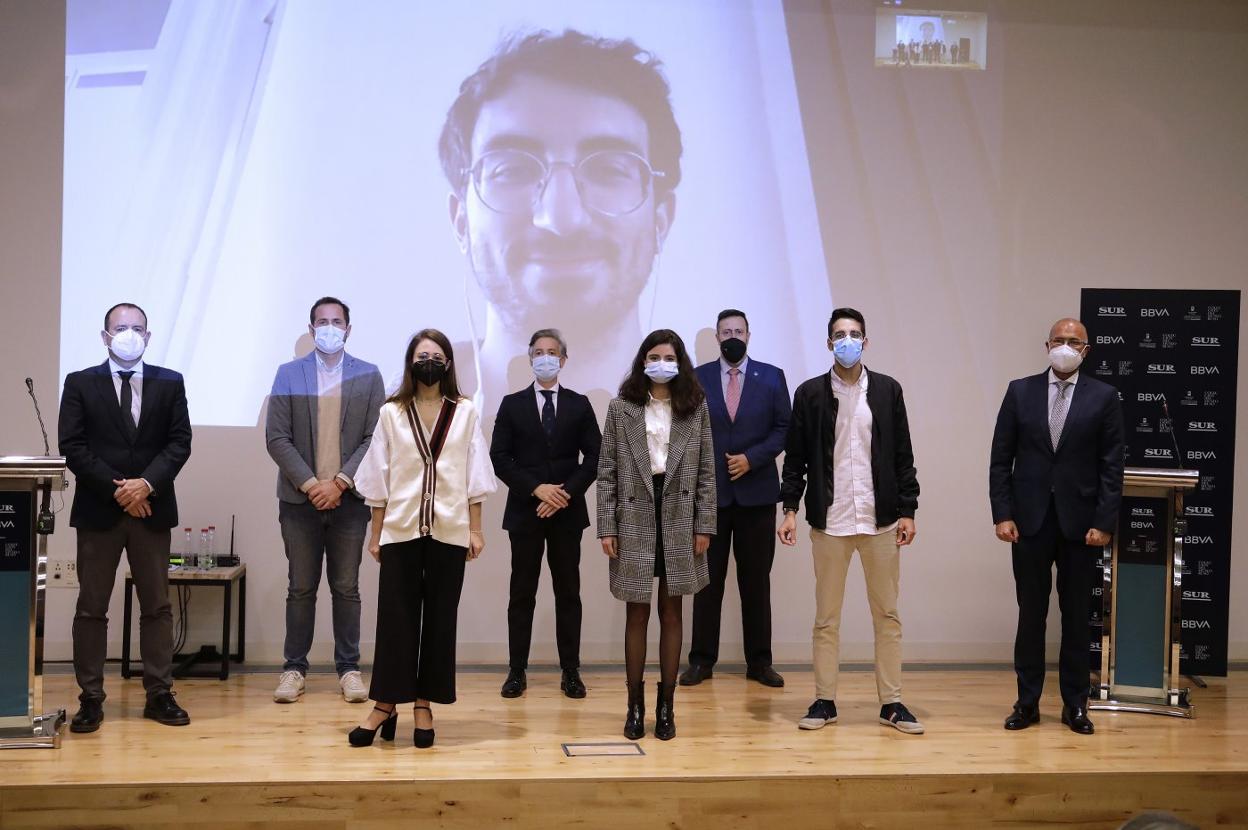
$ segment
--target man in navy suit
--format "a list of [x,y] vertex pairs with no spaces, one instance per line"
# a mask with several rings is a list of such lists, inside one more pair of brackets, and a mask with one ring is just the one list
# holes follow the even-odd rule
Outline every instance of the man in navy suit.
[[730,548],[735,552],[748,678],[771,687],[782,687],[785,681],[772,667],[770,576],[775,550],[776,510],[780,490],[776,459],[784,447],[792,408],[783,370],[746,357],[750,332],[745,312],[729,308],[718,315],[716,335],[722,358],[697,367],[696,374],[706,393],[715,450],[718,504],[718,529],[708,552],[710,585],[695,595],[690,665],[680,678],[681,685],[696,685],[711,676],[719,653],[721,612]]
[[996,537],[1011,544],[1019,614],[1014,656],[1018,698],[1004,725],[1007,730],[1022,730],[1037,722],[1045,668],[1045,629],[1054,563],[1062,622],[1059,674],[1063,723],[1078,734],[1094,732],[1085,703],[1089,686],[1089,628],[1090,562],[1109,541],[1115,529],[1122,496],[1125,448],[1122,407],[1116,388],[1078,371],[1089,350],[1087,329],[1076,319],[1062,319],[1053,325],[1046,343],[1051,368],[1043,373],[1015,380],[1009,385],[999,413],[992,442],[990,466],[990,498]]
[[71,732],[95,732],[103,721],[104,670],[107,648],[107,613],[123,548],[140,601],[140,640],[146,698],[143,716],[167,725],[189,725],[189,715],[176,703],[171,689],[173,645],[171,605],[167,594],[171,529],[179,522],[173,481],[190,455],[192,434],[182,375],[142,361],[150,335],[145,312],[135,304],[120,303],[107,311],[101,336],[109,357],[101,364],[66,376],[59,415],[58,444],[77,483],[69,522],[77,531],[77,570],[80,584],[72,632],[74,669],[80,690],[80,708],[71,721]]
[[568,698],[583,699],[587,692],[578,670],[582,612],[579,569],[581,536],[589,521],[584,493],[596,479],[602,433],[588,398],[559,384],[559,373],[567,361],[567,344],[558,329],[542,329],[531,335],[528,352],[536,382],[503,398],[495,421],[490,453],[495,473],[509,488],[503,523],[509,535],[513,553],[508,612],[509,672],[500,691],[503,698],[518,698],[527,686],[526,672],[542,557],[545,551],[555,597],[556,638],[562,675],[560,688]]

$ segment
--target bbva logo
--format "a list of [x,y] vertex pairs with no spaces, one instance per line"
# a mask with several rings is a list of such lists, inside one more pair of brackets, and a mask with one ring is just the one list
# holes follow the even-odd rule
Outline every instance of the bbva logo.
[[1183,620],[1180,626],[1184,629],[1211,629],[1211,623],[1207,620]]
[[1192,365],[1189,372],[1193,375],[1203,375],[1205,376],[1220,375],[1220,368],[1217,366]]
[[1142,392],[1138,394],[1138,402],[1161,402],[1165,400],[1165,396],[1164,393]]
[[1210,535],[1191,535],[1183,537],[1184,544],[1189,545],[1209,545],[1213,544],[1213,537]]
[[1189,450],[1187,454],[1190,460],[1216,460],[1217,458],[1216,452],[1212,450]]
[[1102,345],[1125,344],[1125,339],[1122,335],[1114,336],[1101,335],[1096,337],[1096,342],[1098,345]]
[[1155,318],[1166,317],[1170,316],[1169,308],[1142,308],[1140,311],[1140,316],[1146,318],[1150,317]]
[[16,527],[15,522],[11,520],[0,521],[0,529],[12,529]]

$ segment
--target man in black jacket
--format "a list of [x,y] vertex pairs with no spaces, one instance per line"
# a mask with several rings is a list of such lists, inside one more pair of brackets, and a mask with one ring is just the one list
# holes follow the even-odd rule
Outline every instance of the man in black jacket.
[[1087,715],[1086,700],[1089,687],[1089,612],[1091,561],[1111,539],[1121,503],[1125,450],[1123,415],[1117,389],[1078,371],[1089,350],[1087,330],[1080,321],[1067,318],[1054,323],[1046,343],[1051,368],[1047,372],[1011,381],[999,412],[992,443],[990,465],[990,498],[996,537],[1011,544],[1019,614],[1014,653],[1018,698],[1004,725],[1007,730],[1022,730],[1037,722],[1045,668],[1045,629],[1053,568],[1056,563],[1062,633],[1059,663],[1059,683],[1063,702],[1062,721],[1076,733],[1091,734],[1095,730]]
[[584,494],[596,477],[602,433],[587,397],[559,385],[558,374],[567,361],[567,346],[559,330],[542,328],[530,337],[529,356],[536,382],[503,398],[495,423],[490,453],[495,473],[509,488],[502,527],[509,532],[512,550],[512,569],[508,610],[509,672],[500,691],[504,698],[520,697],[527,686],[526,673],[543,548],[547,557],[555,599],[557,645],[562,672],[561,689],[568,698],[584,698],[587,692],[578,671],[582,610],[580,595],[580,541],[589,521]]
[[839,664],[839,629],[846,574],[853,554],[857,550],[864,571],[875,636],[875,673],[880,706],[879,722],[908,734],[922,734],[923,727],[901,701],[901,626],[898,611],[900,548],[913,542],[916,533],[914,520],[919,491],[901,385],[889,376],[867,371],[860,360],[867,341],[863,314],[851,308],[834,309],[828,325],[828,347],[836,359],[830,372],[805,381],[795,392],[780,493],[786,516],[777,534],[785,545],[796,545],[796,516],[804,491],[807,521],[810,525],[816,582],[816,618],[812,634],[816,698],[798,727],[815,730],[837,720],[835,697]]
[[146,315],[137,305],[122,303],[107,311],[102,338],[110,356],[104,363],[66,376],[59,417],[59,447],[76,479],[70,525],[77,529],[77,569],[80,586],[72,632],[74,666],[82,704],[70,723],[72,732],[95,732],[103,720],[103,674],[107,645],[107,612],[121,555],[124,548],[140,602],[140,640],[147,702],[142,715],[167,725],[188,725],[190,716],[175,702],[172,688],[172,613],[167,591],[171,529],[179,522],[173,481],[191,454],[191,430],[182,375],[141,360],[149,338]]

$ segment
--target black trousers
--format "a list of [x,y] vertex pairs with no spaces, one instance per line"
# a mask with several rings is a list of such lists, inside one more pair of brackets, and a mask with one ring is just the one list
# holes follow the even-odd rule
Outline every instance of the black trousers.
[[464,578],[467,548],[424,538],[381,546],[375,654],[370,694],[373,701],[398,704],[423,699],[442,704],[455,703],[456,634],[458,606]]
[[1022,536],[1012,547],[1012,558],[1019,612],[1014,654],[1019,704],[1027,706],[1037,705],[1042,693],[1045,670],[1045,635],[1053,568],[1055,564],[1062,631],[1059,661],[1059,683],[1062,700],[1068,706],[1085,706],[1090,683],[1090,600],[1091,560],[1098,555],[1099,549],[1085,544],[1083,540],[1070,540],[1063,537],[1054,504],[1051,500],[1045,520],[1035,536]]
[[690,663],[713,667],[719,656],[721,610],[726,580],[730,547],[735,555],[738,590],[740,594],[745,658],[749,668],[763,668],[772,664],[770,574],[775,555],[776,505],[744,506],[734,505],[719,508],[717,532],[708,549],[709,585],[695,595]]
[[124,548],[135,586],[140,608],[140,646],[143,665],[143,684],[148,697],[170,689],[172,684],[173,631],[171,605],[168,594],[168,575],[171,532],[169,528],[153,528],[148,521],[124,515],[113,528],[104,531],[78,529],[76,565],[80,586],[72,628],[73,660],[81,701],[105,699],[104,670],[107,648],[107,615],[121,555]]
[[543,554],[545,550],[555,600],[556,636],[560,666],[565,670],[578,670],[582,615],[579,568],[581,551],[582,528],[562,527],[548,521],[542,523],[541,529],[531,532],[510,532],[512,559],[508,621],[510,668],[520,670],[527,669],[531,643],[532,627]]

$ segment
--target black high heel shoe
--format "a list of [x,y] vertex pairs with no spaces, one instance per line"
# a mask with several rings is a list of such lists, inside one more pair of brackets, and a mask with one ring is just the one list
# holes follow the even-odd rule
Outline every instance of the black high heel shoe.
[[[435,739],[435,730],[431,728],[427,729],[415,728],[413,734],[413,740],[415,747],[422,749],[431,747],[434,743]],[[431,707],[427,706],[414,706],[413,709],[423,709],[430,712],[432,718],[432,712]]]
[[395,736],[397,724],[397,708],[386,710],[374,705],[374,711],[387,713],[388,717],[377,727],[371,730],[361,726],[355,727],[349,734],[348,738],[351,747],[364,747],[372,745],[379,730],[383,740],[392,741]]

